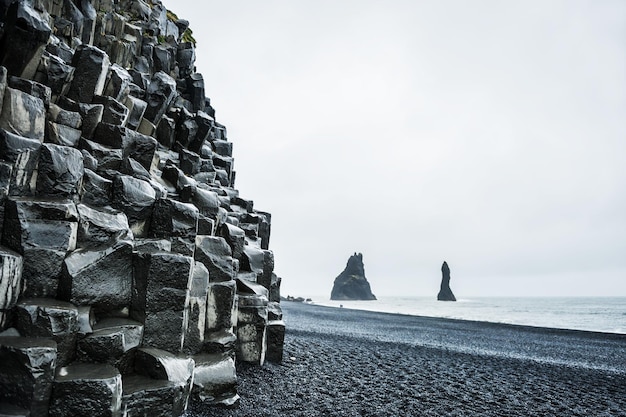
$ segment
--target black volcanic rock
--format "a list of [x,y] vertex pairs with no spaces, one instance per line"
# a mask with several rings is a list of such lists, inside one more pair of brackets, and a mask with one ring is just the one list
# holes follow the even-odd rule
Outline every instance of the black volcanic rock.
[[331,294],[331,300],[376,300],[375,295],[371,293],[370,285],[365,277],[363,261],[361,253],[356,253],[350,257],[344,270],[335,280]]
[[440,290],[437,297],[438,301],[456,301],[456,299],[450,288],[449,284],[450,278],[450,270],[446,262],[444,261],[441,269],[442,271],[442,280]]
[[184,413],[192,390],[194,400],[203,404],[234,406],[238,401],[235,361],[262,365],[266,359],[281,362],[285,331],[279,304],[281,280],[274,273],[274,255],[269,249],[271,214],[255,210],[253,202],[234,189],[233,148],[205,93],[204,77],[195,71],[195,42],[187,25],[158,0],[88,0],[60,1],[7,0],[0,2],[0,416],[81,416],[178,416]]

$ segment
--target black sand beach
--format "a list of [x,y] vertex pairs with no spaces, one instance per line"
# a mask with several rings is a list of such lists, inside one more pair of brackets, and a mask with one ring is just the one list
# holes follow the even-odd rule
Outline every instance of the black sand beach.
[[288,329],[285,342],[285,356],[282,365],[267,363],[262,369],[240,364],[238,370],[241,401],[238,409],[232,410],[205,408],[192,403],[188,417],[229,416],[525,416],[626,416],[626,335],[574,331],[386,314],[284,302],[283,309]]

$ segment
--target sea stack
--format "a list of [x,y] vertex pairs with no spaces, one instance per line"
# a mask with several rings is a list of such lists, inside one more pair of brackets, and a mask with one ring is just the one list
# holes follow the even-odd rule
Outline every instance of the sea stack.
[[371,291],[370,285],[365,276],[364,270],[363,257],[361,253],[354,253],[349,259],[344,270],[340,275],[336,277],[331,294],[331,300],[376,300],[375,295]]
[[457,301],[451,289],[449,284],[450,280],[450,270],[447,263],[444,261],[441,269],[442,273],[442,279],[440,289],[437,298],[440,301]]

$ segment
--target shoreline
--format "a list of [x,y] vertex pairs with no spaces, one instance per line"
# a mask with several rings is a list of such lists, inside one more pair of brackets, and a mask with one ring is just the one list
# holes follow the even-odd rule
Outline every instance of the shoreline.
[[337,307],[318,303],[314,301],[312,302],[281,301],[281,307],[288,303],[297,303],[331,309],[339,309],[348,310],[356,312],[367,312],[394,316],[413,317],[428,320],[432,319],[458,322],[465,323],[463,322],[473,323],[481,325],[511,326],[527,330],[536,330],[540,331],[545,330],[551,332],[593,333],[592,334],[611,336],[617,336],[621,339],[623,336],[626,340],[626,332],[616,332],[592,330],[564,328],[514,323],[469,319],[446,317],[431,316],[398,312],[392,312],[345,307]]
[[482,297],[460,299],[456,302],[439,302],[430,297],[416,297],[386,296],[374,301],[344,300],[330,300],[322,297],[314,298],[309,304],[334,308],[345,308],[362,311],[367,311],[423,317],[428,317],[501,324],[613,334],[626,334],[626,297]]
[[280,364],[267,363],[260,368],[238,363],[241,402],[238,410],[212,409],[193,403],[186,417],[239,416],[441,416],[445,415],[462,416],[626,416],[626,335],[610,334],[400,315],[285,302],[283,308],[287,326],[284,361]]

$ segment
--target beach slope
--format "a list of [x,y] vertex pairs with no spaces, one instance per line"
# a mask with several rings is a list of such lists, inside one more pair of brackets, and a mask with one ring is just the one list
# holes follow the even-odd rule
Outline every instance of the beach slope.
[[239,382],[243,396],[238,410],[213,409],[192,403],[188,416],[481,416],[626,416],[626,335],[573,331],[369,312],[285,302],[283,308],[288,330],[285,342],[285,357],[282,364],[266,364],[261,370],[241,363],[238,367]]

